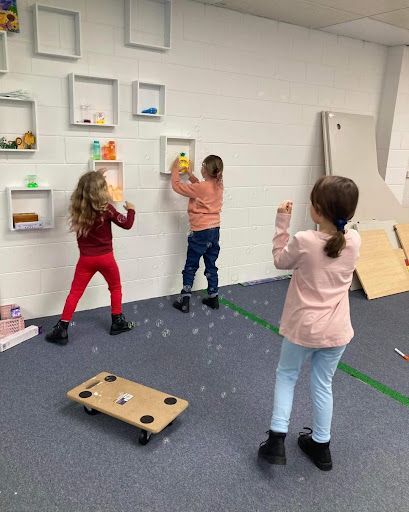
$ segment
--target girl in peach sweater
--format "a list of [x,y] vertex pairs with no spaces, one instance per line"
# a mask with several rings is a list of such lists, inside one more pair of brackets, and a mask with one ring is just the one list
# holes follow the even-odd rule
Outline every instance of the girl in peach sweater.
[[223,161],[219,156],[209,155],[203,161],[201,171],[204,181],[200,181],[193,174],[193,170],[189,167],[188,171],[189,183],[183,183],[180,178],[179,159],[175,161],[172,168],[172,187],[175,192],[189,198],[188,211],[191,231],[188,238],[188,245],[186,262],[183,272],[183,287],[179,299],[173,303],[174,307],[184,313],[188,313],[191,293],[195,275],[199,265],[200,258],[203,257],[205,265],[205,273],[208,283],[208,297],[201,300],[204,304],[213,309],[219,309],[218,292],[218,270],[216,263],[220,250],[219,240],[220,222],[220,215],[223,198]]

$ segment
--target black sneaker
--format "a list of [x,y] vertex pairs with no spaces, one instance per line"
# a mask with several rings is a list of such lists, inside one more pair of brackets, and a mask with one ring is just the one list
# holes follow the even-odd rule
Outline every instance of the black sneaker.
[[116,335],[132,330],[135,326],[135,322],[128,322],[125,318],[123,314],[118,314],[120,315],[112,315],[112,324],[110,330],[110,335]]
[[329,471],[333,468],[331,455],[329,447],[330,442],[322,443],[318,443],[312,439],[312,429],[304,427],[304,431],[305,430],[309,432],[299,432],[298,444],[301,449],[312,461],[320,470],[325,471]]
[[202,303],[212,309],[219,309],[219,303],[218,296],[214,296],[216,297],[209,297],[202,299]]
[[68,322],[66,322],[59,320],[57,323],[49,333],[47,333],[45,337],[46,341],[61,345],[66,345],[68,342]]
[[190,296],[186,295],[182,296],[177,300],[173,302],[173,307],[176,309],[184,313],[189,313],[190,307]]
[[258,452],[259,457],[264,459],[271,464],[282,465],[286,465],[286,460],[285,447],[284,442],[286,435],[285,433],[278,433],[270,430],[267,432],[269,434],[269,438],[265,442],[261,443]]

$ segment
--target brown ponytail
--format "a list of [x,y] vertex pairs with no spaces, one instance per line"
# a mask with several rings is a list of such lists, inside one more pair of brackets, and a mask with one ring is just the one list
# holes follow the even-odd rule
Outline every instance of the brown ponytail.
[[219,182],[221,182],[223,177],[223,161],[219,156],[215,155],[209,155],[204,159],[203,164],[204,165],[208,175],[212,178],[215,179]]
[[355,183],[351,180],[347,178],[338,176],[323,176],[317,180],[311,193],[311,203],[318,214],[324,217],[331,222],[337,230],[327,242],[324,248],[325,253],[331,258],[335,258],[339,257],[346,244],[344,227],[355,213],[359,195],[358,189]]

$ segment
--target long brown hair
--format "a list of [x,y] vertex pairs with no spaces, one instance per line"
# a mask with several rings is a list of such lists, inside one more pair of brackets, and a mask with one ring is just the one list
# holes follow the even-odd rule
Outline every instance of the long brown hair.
[[334,258],[339,257],[346,244],[344,226],[353,217],[358,203],[359,193],[357,186],[352,180],[344,177],[336,176],[323,176],[317,180],[311,192],[311,203],[318,214],[324,217],[333,224],[337,230],[327,242],[325,246],[324,250],[329,257]]
[[203,160],[203,164],[209,176],[214,179],[221,183],[222,182],[224,165],[222,160],[219,156],[215,155],[209,155]]
[[94,224],[97,218],[102,218],[102,214],[106,209],[110,199],[106,180],[101,172],[90,171],[84,174],[80,179],[76,188],[71,197],[71,201],[69,211],[69,217],[70,229],[75,232],[79,236],[87,236],[91,228]]

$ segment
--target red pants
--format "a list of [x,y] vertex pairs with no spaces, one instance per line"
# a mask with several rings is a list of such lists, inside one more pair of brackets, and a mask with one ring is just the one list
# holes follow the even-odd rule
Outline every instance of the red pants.
[[114,257],[113,252],[107,254],[96,256],[80,256],[79,260],[77,264],[70,292],[66,300],[65,306],[61,318],[64,321],[70,321],[73,315],[77,305],[91,279],[96,272],[100,272],[107,281],[111,296],[111,304],[112,314],[122,314],[122,294],[120,276],[118,267]]

